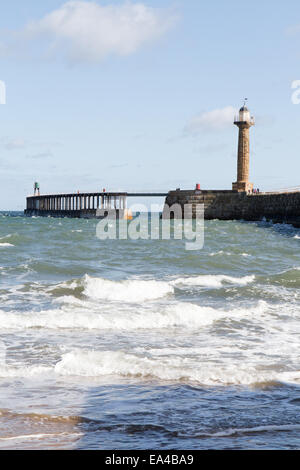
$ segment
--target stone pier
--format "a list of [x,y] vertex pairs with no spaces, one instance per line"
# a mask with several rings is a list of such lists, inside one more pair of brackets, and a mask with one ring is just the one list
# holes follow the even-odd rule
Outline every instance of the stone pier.
[[[165,218],[175,218],[178,213],[185,218],[185,211],[188,210],[188,219],[192,213],[192,218],[196,218],[197,205],[204,204],[204,218],[207,220],[217,219],[222,220],[234,220],[259,221],[264,219],[276,223],[285,223],[300,228],[300,191],[288,192],[249,194],[242,192],[227,190],[223,190],[183,191],[178,190],[174,191],[170,191],[166,199],[165,206],[162,217]],[[176,209],[176,205],[180,205],[180,210]]]

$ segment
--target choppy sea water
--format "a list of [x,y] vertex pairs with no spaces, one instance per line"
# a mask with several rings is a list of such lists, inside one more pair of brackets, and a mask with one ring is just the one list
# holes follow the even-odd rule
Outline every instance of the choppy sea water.
[[17,214],[0,214],[0,449],[295,449],[300,447],[300,359],[299,355],[300,305],[300,231],[289,226],[260,223],[205,221],[205,247],[199,251],[186,251],[184,240],[100,240],[96,238],[96,220],[27,218]]

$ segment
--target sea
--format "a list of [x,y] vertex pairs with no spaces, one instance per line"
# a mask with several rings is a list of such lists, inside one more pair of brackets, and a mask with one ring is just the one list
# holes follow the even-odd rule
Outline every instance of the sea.
[[120,450],[161,449],[193,450],[214,449],[300,449],[300,365],[299,344],[300,322],[300,230],[291,226],[259,222],[205,220],[205,241],[202,249],[187,251],[184,239],[153,239],[101,240],[96,237],[98,220],[58,218],[29,218],[20,213],[1,213],[0,218],[0,449],[116,449]]

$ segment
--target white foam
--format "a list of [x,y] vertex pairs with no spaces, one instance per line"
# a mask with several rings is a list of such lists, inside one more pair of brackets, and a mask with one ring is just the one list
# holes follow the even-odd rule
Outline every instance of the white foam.
[[288,424],[286,425],[266,425],[249,428],[230,428],[226,430],[215,433],[203,433],[202,436],[215,437],[226,437],[241,434],[246,434],[266,432],[272,432],[276,431],[283,432],[289,432],[297,430],[300,430],[300,424]]
[[208,255],[211,257],[217,256],[221,255],[228,256],[236,255],[244,257],[247,257],[252,256],[246,253],[237,253],[225,252],[222,250],[221,250],[217,252],[213,252]]
[[287,372],[283,372],[280,374],[280,378],[283,382],[294,383],[299,384],[300,378],[300,371],[289,371]]
[[129,331],[139,329],[159,329],[173,327],[197,328],[211,324],[215,321],[231,314],[208,307],[203,307],[189,303],[179,303],[146,309],[142,308],[134,310],[130,309],[117,309],[113,311],[106,310],[106,311],[92,313],[82,308],[83,302],[72,297],[65,298],[72,300],[72,309],[63,307],[59,309],[37,312],[21,313],[23,314],[0,312],[0,321],[1,329],[20,329],[35,328],[58,329],[101,329],[127,330]]
[[15,245],[8,243],[0,243],[0,247],[12,247]]
[[0,237],[0,240],[7,239],[5,238],[10,238],[14,235],[11,234],[7,234],[9,235],[6,235],[2,237]]
[[43,376],[51,374],[53,371],[53,367],[41,366],[12,366],[4,364],[0,366],[0,377],[7,378],[13,378],[22,377],[26,378],[31,377],[35,377],[43,375]]
[[109,376],[136,377],[157,379],[165,381],[187,382],[198,383],[204,385],[251,385],[256,383],[273,381],[277,379],[275,371],[261,371],[252,366],[248,366],[244,364],[232,364],[227,366],[220,364],[212,364],[204,362],[200,362],[197,357],[193,359],[185,357],[163,357],[155,358],[126,353],[122,351],[106,351],[100,352],[90,351],[86,352],[80,351],[66,353],[55,367],[55,372],[60,375],[94,377]]
[[76,437],[80,437],[84,435],[81,433],[75,433],[61,432],[59,433],[42,433],[38,434],[22,435],[7,437],[0,437],[0,441],[5,441],[24,440],[28,440],[28,439],[32,440],[39,439],[37,440],[43,439],[49,437],[71,437],[69,438]]
[[151,280],[131,280],[115,281],[99,278],[93,278],[87,275],[86,274],[84,281],[84,294],[88,297],[97,300],[123,301],[136,303],[160,298],[173,293],[174,291],[173,287],[166,282]]
[[169,382],[195,383],[207,386],[252,385],[277,381],[282,382],[283,375],[273,370],[263,370],[253,365],[248,365],[243,361],[223,364],[218,361],[208,362],[202,354],[192,357],[188,356],[168,355],[163,356],[153,355],[148,351],[141,354],[135,354],[122,351],[88,351],[78,350],[64,354],[59,362],[52,367],[40,366],[4,366],[0,367],[0,377],[11,378],[24,378],[53,377],[53,373],[62,376],[105,378],[108,384],[113,377],[150,379]]
[[229,284],[233,285],[244,286],[251,283],[255,280],[255,276],[251,275],[242,277],[235,277],[224,275],[202,275],[198,276],[182,278],[179,278],[171,282],[173,285],[177,285],[198,286],[210,288],[220,288],[224,287]]

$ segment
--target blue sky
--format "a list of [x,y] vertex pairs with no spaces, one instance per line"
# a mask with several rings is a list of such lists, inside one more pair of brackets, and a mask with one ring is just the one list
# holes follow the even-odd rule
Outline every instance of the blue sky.
[[1,5],[0,28],[0,80],[5,82],[7,90],[6,105],[0,105],[0,210],[24,210],[26,194],[31,194],[34,180],[40,181],[42,193],[99,190],[169,190],[179,187],[192,190],[197,182],[207,189],[230,189],[236,175],[237,130],[231,122],[231,113],[248,97],[250,110],[256,118],[256,127],[251,130],[251,179],[257,188],[269,190],[300,185],[300,105],[292,104],[292,82],[300,79],[300,5],[298,1],[273,2],[266,0],[249,2],[214,0],[181,0],[66,2],[54,0],[12,0]]

